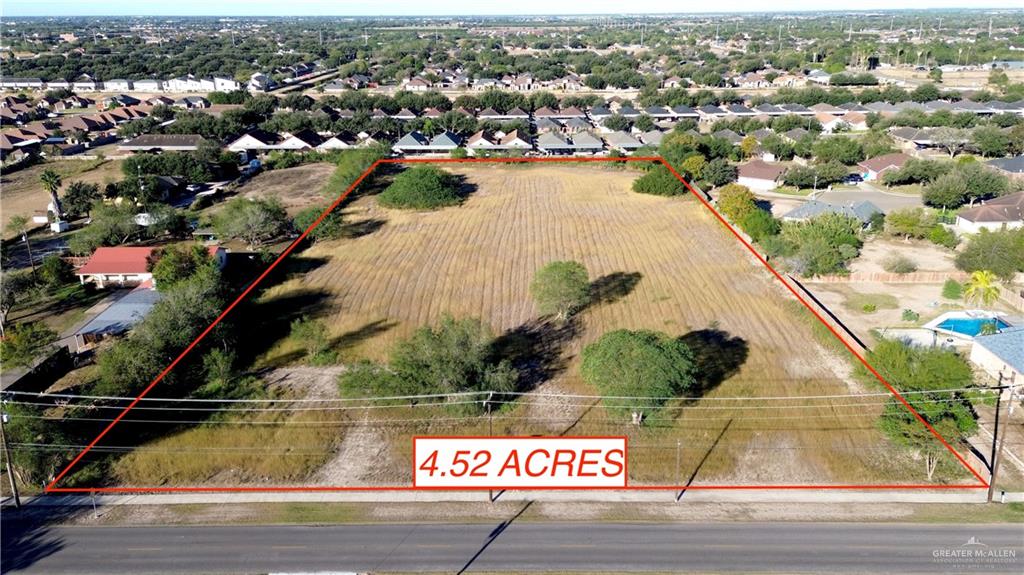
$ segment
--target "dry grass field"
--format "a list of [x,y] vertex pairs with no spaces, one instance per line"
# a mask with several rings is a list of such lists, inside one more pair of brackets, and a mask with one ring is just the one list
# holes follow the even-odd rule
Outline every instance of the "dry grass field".
[[[629,191],[636,172],[578,166],[477,166],[452,169],[476,189],[463,205],[432,212],[409,212],[381,209],[370,195],[347,206],[348,221],[374,222],[372,234],[316,245],[302,254],[304,272],[264,293],[266,304],[313,293],[305,313],[328,320],[345,363],[360,358],[383,359],[394,342],[445,313],[483,318],[512,345],[536,350],[533,365],[542,376],[538,389],[494,415],[494,433],[625,434],[631,436],[630,471],[634,483],[754,484],[924,482],[924,466],[892,447],[873,424],[886,398],[801,400],[731,400],[738,397],[836,395],[870,391],[851,379],[848,358],[823,342],[806,313],[695,199],[642,196]],[[580,350],[608,330],[648,328],[683,337],[696,350],[701,369],[702,399],[676,402],[650,425],[639,429],[612,415],[596,398],[544,397],[552,393],[596,395],[577,375]],[[409,483],[409,436],[415,433],[477,433],[488,431],[487,419],[449,421],[444,411],[421,406],[348,414],[349,430],[328,468],[346,467],[347,483]],[[540,321],[527,289],[534,272],[550,260],[573,259],[584,263],[603,298],[582,312],[574,325],[557,329]],[[282,369],[302,356],[285,340],[260,356],[261,367]],[[951,464],[936,474],[948,480],[967,479],[964,471]],[[321,472],[309,481],[330,485],[338,476]],[[387,447],[367,450],[366,441]],[[677,444],[683,463],[675,465]]]
[[[44,170],[51,169],[61,174],[65,189],[71,182],[80,181],[97,184],[102,188],[105,184],[123,179],[121,172],[121,160],[67,160],[43,163],[10,173],[5,173],[0,180],[0,212],[4,220],[0,223],[5,226],[11,217],[15,215],[31,216],[35,211],[45,210],[50,200],[39,179]],[[7,231],[3,230],[4,237],[11,237]]]
[[239,195],[252,198],[277,197],[291,216],[309,206],[324,203],[324,198],[320,192],[336,167],[329,163],[313,163],[290,168],[262,172],[238,188]]

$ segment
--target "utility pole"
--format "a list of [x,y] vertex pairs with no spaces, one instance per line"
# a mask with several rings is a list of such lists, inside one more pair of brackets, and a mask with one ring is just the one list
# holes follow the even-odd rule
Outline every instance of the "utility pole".
[[[995,456],[992,465],[987,496],[987,502],[991,503],[993,499],[999,467],[1002,459],[1003,451],[1006,442],[1004,437],[1000,437],[998,450],[995,452]],[[1016,386],[1014,382],[1015,374],[1010,381],[1008,388],[1008,402],[1007,419],[1011,416],[1014,410],[1015,400]],[[994,437],[999,430],[998,427],[993,432]],[[1000,395],[1002,394],[1002,390],[1000,390]]]
[[6,472],[10,482],[15,507],[20,509],[21,505],[18,489],[14,473],[10,450],[7,436],[3,429],[8,420],[8,414],[4,411],[0,416],[0,440],[2,440],[4,452]]
[[681,440],[677,440],[676,449],[676,485],[680,486],[680,490],[676,497],[676,502],[678,502],[681,498],[683,491],[681,487]]

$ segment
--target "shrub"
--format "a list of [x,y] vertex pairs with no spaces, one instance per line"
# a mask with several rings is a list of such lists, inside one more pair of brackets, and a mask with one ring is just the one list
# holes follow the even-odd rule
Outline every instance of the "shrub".
[[336,352],[330,349],[330,339],[328,327],[325,322],[302,317],[293,321],[290,327],[290,337],[302,346],[306,352],[306,356],[311,364],[319,366],[327,365],[335,362],[337,358]]
[[960,240],[952,230],[941,225],[936,225],[928,232],[928,239],[933,243],[952,249],[956,248]]
[[963,285],[953,279],[947,279],[944,283],[942,289],[942,297],[952,300],[958,300],[962,298],[963,292]]
[[639,193],[666,196],[673,196],[684,195],[688,193],[686,186],[673,174],[663,165],[659,164],[642,176],[636,179],[632,185],[632,191]]
[[757,209],[747,214],[740,223],[741,228],[756,242],[761,243],[767,238],[775,236],[780,232],[781,226],[779,222],[769,212],[760,209]]
[[894,254],[889,256],[882,262],[882,266],[887,272],[901,274],[911,273],[917,270],[917,266],[915,262],[909,258],[900,254]]
[[396,176],[393,182],[378,197],[379,203],[386,207],[407,209],[428,210],[459,204],[462,199],[458,190],[459,183],[456,177],[434,166],[424,165],[409,169]]
[[59,256],[55,255],[48,255],[43,260],[38,270],[40,279],[43,284],[50,288],[56,288],[70,281],[73,277],[73,269],[71,265]]
[[869,303],[870,304],[864,304],[862,307],[862,311],[865,313],[873,313],[877,311],[877,306],[878,305]]
[[915,322],[920,319],[920,315],[916,312],[910,309],[904,309],[902,313],[901,317],[903,321],[911,322]]

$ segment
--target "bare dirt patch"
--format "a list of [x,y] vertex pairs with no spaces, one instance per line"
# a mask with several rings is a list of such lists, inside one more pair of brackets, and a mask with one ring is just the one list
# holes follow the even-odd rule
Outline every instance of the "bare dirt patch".
[[326,200],[320,192],[335,170],[335,165],[328,163],[313,163],[290,168],[268,171],[259,174],[238,188],[238,193],[244,197],[253,198],[261,198],[276,197],[281,201],[289,215],[293,215],[312,205],[322,205]]

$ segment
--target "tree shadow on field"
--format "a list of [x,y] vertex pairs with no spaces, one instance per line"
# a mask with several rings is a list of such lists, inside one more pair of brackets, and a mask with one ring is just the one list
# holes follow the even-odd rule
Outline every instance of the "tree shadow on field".
[[679,340],[686,344],[693,353],[695,362],[696,386],[689,395],[698,396],[705,395],[730,377],[736,374],[745,362],[749,354],[749,347],[745,339],[730,334],[714,325],[707,328],[690,332],[681,336]]
[[463,175],[450,174],[456,188],[456,194],[458,195],[460,203],[465,201],[478,190],[478,186],[474,183],[468,181],[467,177]]
[[343,236],[348,239],[357,239],[374,233],[380,229],[385,225],[387,220],[376,218],[367,219],[344,224],[343,229]]
[[379,319],[374,321],[369,322],[358,328],[340,335],[332,339],[329,345],[330,349],[338,351],[343,351],[353,347],[364,341],[386,332],[398,325],[397,322],[383,319]]
[[507,359],[518,372],[517,391],[530,391],[565,370],[569,359],[562,356],[563,348],[579,335],[580,327],[579,321],[574,317],[561,321],[546,317],[529,321],[495,339],[491,347],[492,357],[498,360]]
[[[237,353],[240,365],[249,365],[257,358],[272,348],[276,343],[289,334],[292,321],[304,316],[313,316],[326,310],[331,294],[325,290],[315,289],[304,289],[264,301],[251,303],[239,316]],[[298,351],[295,357],[282,356],[275,359],[275,364],[281,365],[299,359],[304,352]]]
[[620,272],[607,274],[596,279],[590,283],[590,302],[584,307],[588,308],[613,303],[625,297],[631,293],[644,276],[639,272]]

